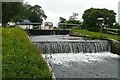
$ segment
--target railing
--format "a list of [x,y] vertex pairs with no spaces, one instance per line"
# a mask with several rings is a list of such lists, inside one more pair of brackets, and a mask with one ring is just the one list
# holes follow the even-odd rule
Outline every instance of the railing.
[[107,28],[103,28],[102,31],[103,32],[116,35],[120,35],[120,29],[115,29]]

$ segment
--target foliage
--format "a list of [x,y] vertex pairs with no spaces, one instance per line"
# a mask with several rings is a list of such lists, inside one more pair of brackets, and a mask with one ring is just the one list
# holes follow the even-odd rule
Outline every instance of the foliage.
[[76,20],[78,19],[78,13],[73,13],[73,15],[68,18],[70,19],[66,22],[69,24],[81,24],[80,20]]
[[87,9],[84,13],[82,17],[84,21],[83,22],[83,28],[86,29],[95,31],[99,31],[101,27],[113,27],[113,23],[117,22],[115,21],[115,17],[116,13],[112,10],[110,10],[103,8],[105,9],[93,8],[89,8],[91,9]]
[[66,23],[67,20],[65,18],[61,17],[59,18],[60,22],[58,23]]
[[78,21],[77,18],[78,14],[77,13],[73,13],[73,15],[69,17],[71,18],[68,20],[64,19],[66,18],[60,17],[59,21],[60,20],[59,24],[58,22],[59,26],[60,27],[65,29],[66,28],[72,28],[76,26],[76,27],[80,27],[81,23],[79,19]]
[[98,32],[94,32],[86,30],[76,29],[74,29],[73,32],[79,32],[81,36],[86,36],[86,35],[92,38],[101,39],[108,39],[106,38],[114,39],[120,41],[120,36],[119,35],[115,35],[104,33]]
[[28,4],[24,4],[19,2],[11,2],[13,3],[9,2],[3,2],[2,5],[2,12],[3,10],[2,15],[2,22],[4,27],[7,23],[8,22],[16,22],[23,18],[24,19],[28,19],[32,22],[37,22],[42,23],[44,18],[45,20],[47,17],[44,12],[44,11],[41,6],[37,5],[32,6]]
[[[42,23],[44,18],[45,20],[47,17],[44,12],[44,11],[41,6],[37,5],[32,6],[27,4],[25,6],[27,10],[26,11],[28,12],[25,12],[24,17],[28,18],[31,22],[35,22]],[[28,16],[26,16],[27,14]],[[28,15],[28,14],[29,14],[30,15]]]
[[36,48],[29,40],[26,33],[22,29],[16,28],[3,28],[2,31],[3,29],[2,33],[3,31],[2,48],[3,48],[2,51],[2,77],[5,78],[38,78],[38,79],[40,78],[44,80],[44,78],[49,78],[51,80],[51,73],[50,73],[46,63],[43,59],[41,55],[39,50],[37,49]]
[[67,23],[70,24],[80,24],[82,23],[78,20],[68,20]]
[[119,30],[120,26],[119,23],[116,22],[113,26],[113,28],[118,28]]
[[15,22],[19,20],[23,11],[23,7],[24,8],[22,3],[18,2],[3,2],[2,5],[2,23],[4,26],[8,23],[7,22],[11,21]]

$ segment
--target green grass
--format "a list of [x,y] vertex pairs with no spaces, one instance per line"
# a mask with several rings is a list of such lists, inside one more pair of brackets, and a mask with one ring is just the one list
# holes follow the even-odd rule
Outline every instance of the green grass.
[[27,36],[26,32],[21,29],[17,28],[2,28],[2,52],[3,50],[2,55],[2,77],[5,78],[39,78],[40,80],[44,80],[45,78],[49,78],[49,80],[52,79],[51,76],[51,74],[46,63],[43,59],[41,55],[39,50],[31,43],[30,42]]
[[71,31],[75,32],[79,32],[81,36],[86,36],[87,35],[94,39],[108,39],[106,38],[114,39],[120,41],[120,35],[115,35],[104,33],[99,32],[95,32],[84,30],[79,29],[75,29]]

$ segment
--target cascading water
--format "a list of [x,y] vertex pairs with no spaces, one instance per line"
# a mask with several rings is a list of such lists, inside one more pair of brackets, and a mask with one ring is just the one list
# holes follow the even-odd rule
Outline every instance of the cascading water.
[[81,52],[86,53],[90,53],[105,52],[110,52],[111,48],[111,46],[109,42],[104,40],[79,40],[75,41],[77,40],[74,40],[70,41],[41,41],[43,42],[36,43],[38,48],[39,46],[41,48],[43,53],[80,53]]
[[59,79],[64,78],[94,78],[93,80],[95,80],[95,78],[116,78],[118,77],[118,64],[117,60],[119,57],[119,56],[110,52],[111,50],[111,45],[109,41],[103,40],[84,40],[83,38],[79,37],[71,37],[68,35],[49,35],[43,36],[44,35],[40,36],[32,36],[31,38],[34,43],[35,43],[38,48],[40,48],[43,54],[42,54],[46,61],[50,64],[53,71],[55,75],[55,77]]

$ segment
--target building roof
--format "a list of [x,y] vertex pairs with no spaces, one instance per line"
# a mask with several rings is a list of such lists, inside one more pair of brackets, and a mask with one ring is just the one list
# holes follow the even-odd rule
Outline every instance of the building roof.
[[33,23],[29,20],[25,19],[21,19],[17,24],[22,25],[41,25],[41,23]]
[[33,23],[29,20],[25,19],[21,19],[18,23],[19,24],[30,24]]

